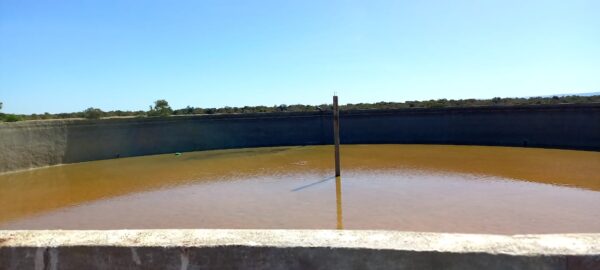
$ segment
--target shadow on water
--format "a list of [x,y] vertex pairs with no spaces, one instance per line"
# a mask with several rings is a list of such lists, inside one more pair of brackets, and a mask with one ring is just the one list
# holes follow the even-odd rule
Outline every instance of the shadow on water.
[[310,187],[316,185],[320,184],[325,182],[337,178],[333,176],[331,176],[326,178],[325,178],[316,182],[312,183],[302,186],[299,187],[291,190],[293,192],[299,191]]
[[299,191],[310,187],[313,186],[326,182],[330,180],[335,179],[336,191],[336,229],[340,230],[344,229],[343,223],[342,204],[341,180],[340,176],[335,177],[335,176],[332,176],[325,178],[316,182],[311,183],[291,190],[293,192]]

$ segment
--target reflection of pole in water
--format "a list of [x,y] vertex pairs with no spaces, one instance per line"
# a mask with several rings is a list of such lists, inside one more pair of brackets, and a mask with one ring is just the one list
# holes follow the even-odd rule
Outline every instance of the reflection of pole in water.
[[342,207],[342,203],[341,184],[341,177],[337,175],[336,180],[336,196],[337,216],[337,229],[343,229],[343,224]]
[[337,229],[343,229],[342,203],[341,185],[340,168],[340,151],[339,147],[340,143],[339,132],[339,114],[338,99],[337,95],[333,95],[333,121],[334,139],[335,161],[335,165],[336,187],[336,199]]
[[333,122],[334,138],[335,160],[335,177],[340,176],[340,151],[339,147],[340,143],[339,132],[339,114],[338,99],[337,95],[333,95]]

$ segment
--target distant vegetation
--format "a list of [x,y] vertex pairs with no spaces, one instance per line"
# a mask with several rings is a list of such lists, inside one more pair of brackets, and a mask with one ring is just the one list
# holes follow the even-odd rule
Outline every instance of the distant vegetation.
[[[47,113],[41,114],[22,115],[6,114],[0,113],[0,121],[11,122],[25,120],[59,119],[78,118],[96,119],[104,117],[148,117],[178,115],[228,114],[233,114],[279,112],[296,112],[319,111],[328,111],[332,110],[332,104],[324,104],[316,106],[312,105],[289,105],[259,106],[230,107],[214,108],[203,108],[187,106],[185,108],[174,110],[170,107],[167,101],[162,99],[154,102],[154,105],[150,107],[148,111],[124,111],[118,110],[105,112],[96,108],[89,108],[81,112],[51,114]],[[397,109],[418,108],[474,107],[479,106],[503,106],[526,105],[557,104],[596,103],[600,103],[600,95],[586,96],[573,95],[573,96],[536,97],[526,98],[512,98],[470,99],[453,100],[444,99],[420,101],[392,102],[364,103],[341,105],[340,110]],[[0,101],[0,111],[3,105]]]
[[[18,121],[23,120],[22,116],[11,114],[5,114],[1,112],[0,113],[0,122],[4,121],[5,122],[14,122]],[[3,103],[1,101],[0,104],[0,110],[2,110]]]
[[83,117],[89,119],[97,119],[101,118],[104,114],[104,112],[100,109],[91,107],[83,111]]
[[150,106],[150,109],[147,114],[149,116],[168,116],[174,113],[173,112],[173,111],[166,100],[156,100],[154,107]]

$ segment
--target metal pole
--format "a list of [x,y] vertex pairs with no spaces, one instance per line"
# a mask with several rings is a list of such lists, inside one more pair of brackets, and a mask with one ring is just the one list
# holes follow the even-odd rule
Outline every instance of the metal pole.
[[339,115],[338,98],[335,94],[333,97],[333,121],[334,137],[335,159],[335,175],[336,177],[340,176],[340,154],[339,147],[340,143],[339,132]]

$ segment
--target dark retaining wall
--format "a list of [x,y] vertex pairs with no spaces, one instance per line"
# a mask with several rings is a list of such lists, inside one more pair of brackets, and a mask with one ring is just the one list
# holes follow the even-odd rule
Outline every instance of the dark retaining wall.
[[[231,115],[182,116],[163,118],[130,118],[124,119],[35,121],[0,124],[0,172],[4,172],[56,164],[154,154],[228,148],[299,145],[332,144],[332,117],[330,113],[311,112],[307,113],[275,113]],[[572,104],[568,105],[552,105],[496,107],[349,111],[340,113],[341,144],[387,143],[454,144],[542,147],[600,151],[600,104]]]

